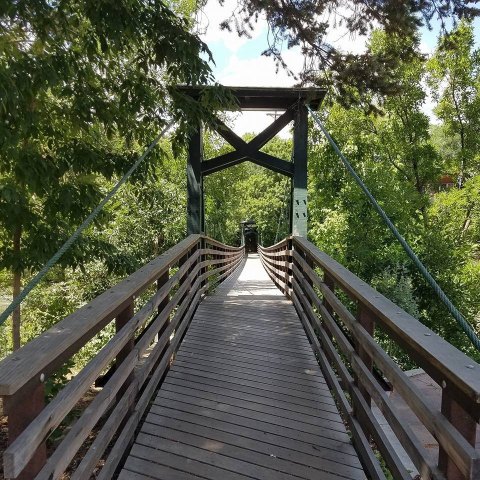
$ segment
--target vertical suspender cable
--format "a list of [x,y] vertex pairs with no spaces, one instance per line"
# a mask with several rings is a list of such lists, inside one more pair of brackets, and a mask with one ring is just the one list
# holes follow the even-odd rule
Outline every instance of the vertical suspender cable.
[[343,163],[347,170],[364,193],[371,204],[383,220],[394,236],[399,242],[409,257],[418,269],[429,285],[432,287],[436,294],[463,330],[477,350],[480,351],[480,340],[473,328],[468,322],[457,308],[453,304],[406,241],[384,211],[373,196],[347,159],[340,150],[320,120],[317,113],[312,111],[309,105],[306,105],[314,121],[321,130]]
[[24,288],[21,292],[0,315],[0,325],[4,323],[11,314],[22,302],[27,296],[38,284],[48,272],[59,260],[63,255],[81,235],[83,231],[87,228],[98,215],[106,204],[117,192],[120,188],[130,177],[170,128],[173,124],[173,120],[163,129],[132,166],[111,190],[106,196],[70,237],[50,259],[45,265]]

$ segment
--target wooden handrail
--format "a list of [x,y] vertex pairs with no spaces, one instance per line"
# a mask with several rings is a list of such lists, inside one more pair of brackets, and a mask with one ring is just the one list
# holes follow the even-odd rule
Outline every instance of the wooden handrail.
[[377,320],[399,344],[414,356],[414,360],[440,385],[445,381],[445,388],[454,389],[455,395],[464,397],[465,403],[469,403],[473,409],[472,414],[480,418],[480,366],[474,361],[395,304],[305,239],[300,237],[294,237],[294,244],[304,250],[315,263],[319,267],[333,278],[336,284],[351,297],[362,303],[376,316]]
[[[16,428],[16,438],[9,438],[10,444],[3,456],[5,478],[20,479],[27,478],[48,479],[59,478],[100,418],[107,416],[106,422],[74,474],[74,478],[89,478],[114,436],[118,435],[117,444],[133,433],[151,397],[145,398],[145,392],[153,393],[166,371],[203,293],[215,282],[221,281],[241,264],[244,254],[244,247],[230,247],[203,235],[192,235],[187,238],[32,341],[0,363],[0,391],[10,426],[22,421],[22,428]],[[54,372],[97,333],[108,325],[116,317],[117,332],[98,353],[45,407],[40,403],[31,406],[31,393],[42,387],[47,376]],[[75,407],[105,368],[110,368],[111,375],[49,459],[45,459],[43,446],[46,439]],[[155,284],[158,290],[136,312],[134,308],[136,297]],[[116,465],[119,450],[114,445],[105,465]],[[128,417],[130,419],[122,431],[118,431]],[[173,267],[177,267],[173,275],[168,275]],[[22,412],[23,418],[17,419],[17,412]],[[125,431],[127,424],[131,430]]]
[[[262,262],[273,280],[292,299],[318,358],[328,384],[335,394],[340,408],[350,427],[352,437],[366,469],[372,478],[385,478],[374,455],[369,438],[373,438],[388,467],[396,479],[411,478],[393,448],[371,410],[371,399],[378,406],[423,478],[469,479],[480,478],[480,452],[475,449],[475,434],[480,418],[480,365],[454,347],[302,237],[290,237],[269,248],[259,247]],[[376,325],[407,353],[415,363],[427,372],[442,387],[442,408],[436,408],[423,396],[413,382],[375,341],[374,334]],[[396,408],[374,374],[373,365],[391,384],[426,428],[437,439],[440,449],[439,465],[435,464],[426,450],[409,426],[402,422]],[[357,314],[353,315],[336,294],[336,289],[343,291],[356,304]]]
[[134,273],[61,321],[31,341],[19,350],[6,357],[0,364],[0,396],[11,396],[28,384],[38,385],[84,345],[110,321],[118,315],[132,299],[139,295],[159,277],[181,258],[185,252],[197,244],[201,235],[192,235],[187,238]]

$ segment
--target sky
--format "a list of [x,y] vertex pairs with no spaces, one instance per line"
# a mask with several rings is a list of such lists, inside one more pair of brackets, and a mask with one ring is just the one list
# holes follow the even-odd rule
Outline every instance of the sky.
[[[291,87],[295,85],[296,79],[288,74],[283,68],[277,69],[274,59],[261,55],[268,45],[268,28],[265,20],[260,18],[250,38],[244,37],[240,38],[236,32],[221,31],[219,24],[229,16],[232,11],[236,8],[237,0],[225,0],[222,7],[217,0],[209,0],[198,18],[200,35],[203,41],[207,44],[213,55],[215,63],[212,67],[216,80],[223,85],[230,86]],[[242,135],[248,132],[259,132],[271,122],[272,118],[264,112],[231,113],[231,119],[236,133]],[[331,44],[344,51],[354,53],[361,53],[365,48],[367,37],[352,37],[343,28],[337,28],[325,39]],[[439,26],[433,23],[433,31],[423,28],[421,38],[421,51],[430,55],[434,50],[438,38]],[[290,70],[297,73],[301,71],[303,64],[303,59],[298,48],[283,51],[283,56]],[[435,123],[431,99],[427,98],[423,109]],[[480,22],[476,21],[476,27],[477,44],[480,44]],[[283,137],[288,136],[288,126],[282,133]]]

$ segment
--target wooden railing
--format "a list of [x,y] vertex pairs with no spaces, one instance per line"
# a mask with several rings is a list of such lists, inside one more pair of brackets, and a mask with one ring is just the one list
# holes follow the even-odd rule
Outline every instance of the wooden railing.
[[[480,414],[480,365],[454,347],[303,238],[291,237],[269,248],[259,248],[263,263],[272,279],[293,302],[300,317],[326,379],[344,419],[349,427],[353,442],[368,475],[374,479],[386,479],[377,457],[381,456],[394,479],[411,479],[412,475],[404,465],[372,410],[372,402],[377,406],[423,479],[480,479],[480,451],[474,447]],[[375,340],[376,330],[400,348],[441,387],[441,407],[435,407]],[[433,458],[408,424],[401,419],[398,409],[383,387],[388,382],[439,444],[439,458]]]
[[[192,235],[187,238],[5,359],[0,364],[0,395],[3,399],[4,413],[8,415],[9,445],[3,456],[5,478],[40,479],[58,479],[68,467],[72,480],[89,479],[101,461],[103,465],[96,478],[110,480],[117,468],[154,393],[165,374],[203,294],[213,282],[220,282],[241,264],[244,254],[244,248],[229,247],[202,235]],[[46,406],[44,402],[44,385],[49,376],[57,371],[92,338],[107,327],[114,320],[117,332],[87,365],[71,379]],[[81,402],[104,371],[110,372],[102,389],[96,389],[92,399],[75,422],[63,432],[64,438],[47,459],[45,444],[47,438]],[[140,305],[138,297],[143,293],[142,298],[148,295],[149,299]],[[75,457],[77,465],[74,469],[70,464]],[[88,450],[83,444],[90,442]],[[96,428],[96,436],[91,434]],[[76,453],[83,448],[81,455]]]

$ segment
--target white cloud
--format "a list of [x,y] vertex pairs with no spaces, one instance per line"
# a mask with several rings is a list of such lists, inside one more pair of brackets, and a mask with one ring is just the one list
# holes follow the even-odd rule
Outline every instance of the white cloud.
[[[247,133],[258,133],[268,126],[269,124],[273,122],[275,117],[279,112],[248,111],[247,111],[241,112],[233,112],[228,114],[229,121],[229,125],[231,125],[236,133],[241,136]],[[284,129],[277,134],[282,138],[291,138],[291,125],[287,125]]]
[[[221,84],[232,86],[280,87],[292,87],[297,81],[282,68],[277,70],[274,60],[269,57],[259,57],[247,59],[239,59],[236,55],[232,55],[226,67],[218,73],[217,79]],[[236,133],[241,135],[252,132],[259,132],[273,121],[271,113],[263,112],[253,112],[247,111],[230,115]],[[297,49],[286,52],[285,59],[289,67],[294,71],[300,71],[302,58]],[[289,127],[287,125],[279,135],[284,138],[290,137]]]
[[[233,54],[230,58],[226,67],[217,73],[217,80],[226,85],[245,86],[270,86],[283,87],[295,85],[296,79],[288,74],[283,68],[277,68],[274,60],[270,57],[261,56],[254,58],[242,59]],[[298,51],[293,51],[286,52],[285,60],[292,71],[297,72],[301,69],[302,62],[302,58]]]
[[[214,68],[216,80],[222,84],[228,86],[292,87],[297,83],[298,79],[291,75],[282,67],[277,67],[273,58],[261,56],[260,52],[268,47],[267,43],[256,52],[252,53],[253,57],[245,58],[245,54],[241,56],[239,51],[248,42],[262,36],[266,38],[267,24],[265,18],[259,18],[252,33],[252,39],[245,37],[239,37],[235,31],[230,32],[220,29],[219,24],[231,15],[237,7],[237,0],[226,0],[223,6],[219,5],[218,0],[209,0],[204,10],[199,16],[199,21],[202,40],[210,46],[217,61],[219,53],[215,53],[215,43],[220,42],[229,51],[229,56],[218,63],[225,66],[221,68]],[[366,37],[354,36],[348,33],[344,26],[332,20],[332,26],[326,39],[327,42],[344,51],[355,53],[362,53],[366,47]],[[273,120],[266,112],[243,112],[242,114],[236,113],[232,115],[232,126],[237,133],[241,135],[251,132],[259,132]],[[298,47],[289,50],[285,49],[281,54],[290,71],[297,75],[302,71],[304,60]],[[281,133],[282,138],[290,135],[288,126]]]
[[266,22],[261,18],[256,25],[254,31],[250,32],[250,38],[246,36],[240,37],[234,29],[230,32],[227,30],[221,30],[220,25],[223,21],[229,18],[238,7],[237,0],[225,0],[222,6],[218,0],[209,0],[204,8],[197,14],[197,27],[203,41],[209,45],[218,42],[222,42],[226,48],[232,52],[236,52],[249,41],[258,37],[267,29]]

